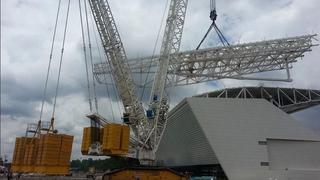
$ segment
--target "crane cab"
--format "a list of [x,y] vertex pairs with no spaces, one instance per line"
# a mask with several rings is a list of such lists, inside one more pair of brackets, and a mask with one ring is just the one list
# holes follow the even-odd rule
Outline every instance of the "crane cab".
[[147,111],[146,109],[146,114],[148,119],[154,119],[155,118],[154,115],[154,111],[152,109],[148,109]]
[[123,113],[123,123],[127,124],[131,124],[130,119],[130,113]]

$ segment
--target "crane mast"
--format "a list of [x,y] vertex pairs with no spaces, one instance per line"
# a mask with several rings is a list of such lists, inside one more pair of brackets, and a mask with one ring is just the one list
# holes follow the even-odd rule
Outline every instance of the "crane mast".
[[146,129],[144,129],[148,127],[148,121],[145,115],[143,107],[136,94],[134,85],[130,69],[127,62],[127,57],[116,25],[108,2],[107,0],[88,0],[92,11],[105,53],[106,53],[108,62],[111,67],[112,73],[114,77],[119,95],[123,103],[125,109],[125,113],[128,119],[135,137],[139,140],[143,141],[145,136]]
[[152,89],[149,102],[149,111],[152,116],[148,118],[152,118],[154,123],[150,133],[149,132],[149,137],[151,137],[153,146],[153,150],[156,151],[158,145],[162,134],[165,127],[166,119],[166,115],[169,108],[168,97],[165,93],[165,89],[167,82],[167,76],[169,68],[169,62],[173,60],[171,58],[171,54],[179,53],[185,19],[188,0],[171,0],[170,6],[165,28],[164,35],[160,51],[160,55],[157,72],[156,72]]
[[116,25],[108,2],[107,0],[89,0],[90,5],[104,49],[108,59],[108,63],[115,79],[117,89],[125,108],[124,119],[129,118],[129,124],[135,135],[136,140],[144,144],[140,148],[141,151],[149,151],[149,159],[154,159],[154,155],[156,148],[158,145],[165,126],[168,107],[167,95],[164,93],[166,85],[167,74],[169,66],[170,59],[170,55],[179,51],[185,18],[187,4],[188,0],[171,0],[164,36],[161,48],[161,58],[159,58],[158,68],[156,73],[149,103],[149,106],[155,115],[150,122],[145,114],[143,107],[136,94],[132,76],[127,60],[126,54]]

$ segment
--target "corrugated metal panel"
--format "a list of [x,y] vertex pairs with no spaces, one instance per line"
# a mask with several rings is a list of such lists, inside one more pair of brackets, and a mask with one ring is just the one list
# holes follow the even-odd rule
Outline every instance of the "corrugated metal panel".
[[81,151],[82,155],[88,155],[88,153],[90,146],[92,142],[91,137],[91,129],[93,128],[89,127],[85,127],[83,130],[83,135],[82,140]]
[[296,141],[286,140],[272,139],[268,139],[267,142],[268,153],[269,165],[270,169],[275,170],[303,170],[316,171],[320,171],[320,142],[308,141]]
[[26,148],[24,156],[24,163],[22,163],[26,166],[29,166],[26,171],[28,172],[32,172],[33,171],[33,167],[31,167],[35,164],[36,160],[37,152],[39,143],[39,139],[37,138],[29,138],[26,144]]
[[14,151],[12,163],[12,168],[10,169],[14,172],[20,172],[22,164],[22,159],[23,161],[22,157],[23,157],[21,152],[22,138],[16,138]]
[[70,157],[71,157],[73,141],[74,137],[72,136],[66,135],[62,135],[62,140],[60,152],[59,157],[59,165],[64,166],[68,166],[70,163]]
[[[320,141],[319,136],[296,121],[290,116],[274,106],[265,100],[257,99],[230,99],[208,98],[188,98],[171,111],[167,128],[161,141],[158,152],[158,158],[163,159],[166,165],[177,165],[177,161],[181,162],[181,156],[179,153],[185,154],[190,151],[190,157],[196,154],[208,155],[209,154],[193,147],[205,142],[209,143],[208,152],[213,151],[230,180],[246,180],[267,179],[271,178],[280,180],[284,179],[302,177],[312,177],[315,179],[320,179],[320,172],[302,171],[276,171],[270,170],[268,166],[261,166],[264,162],[268,162],[267,146],[259,144],[259,141],[265,141],[269,138],[274,139],[303,140],[307,140]],[[202,164],[203,160],[200,157],[196,162],[191,158],[184,157],[184,165]],[[206,164],[213,164],[217,162],[213,160],[208,160]],[[198,138],[201,143],[197,144],[193,142]]]
[[107,124],[104,128],[103,134],[103,138],[102,149],[105,155],[123,155],[128,153],[129,140],[130,130],[128,126],[119,124]]
[[122,126],[119,124],[108,124],[104,127],[105,131],[104,129],[103,146],[103,150],[105,150],[120,149],[121,141],[121,134]]
[[201,165],[202,164],[218,164],[218,161],[214,153],[202,131],[189,106],[186,102],[180,104],[176,107],[174,113],[169,114],[168,121],[166,131],[163,136],[156,155],[157,159],[159,163],[171,166]]
[[130,130],[129,126],[124,125],[122,126],[121,139],[121,150],[126,151],[128,151],[129,147],[130,131]]
[[58,165],[59,159],[59,155],[61,144],[62,136],[60,135],[54,135],[48,134],[50,135],[45,134],[47,135],[43,135],[40,137],[44,139],[43,144],[42,154],[41,165]]

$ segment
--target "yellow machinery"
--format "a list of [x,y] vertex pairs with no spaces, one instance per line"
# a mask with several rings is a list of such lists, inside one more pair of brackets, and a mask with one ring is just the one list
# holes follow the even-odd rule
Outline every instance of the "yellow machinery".
[[[13,157],[12,166],[12,171],[16,173],[34,173],[38,174],[59,175],[65,175],[69,173],[70,162],[71,152],[72,152],[73,136],[61,134],[53,133],[56,131],[49,130],[53,128],[43,128],[40,123],[37,125],[37,129],[33,130],[34,124],[31,124],[31,126],[28,126],[26,137],[17,137],[16,139]],[[43,129],[47,130],[47,134],[40,134]],[[34,133],[33,137],[27,137],[30,132]]]
[[107,124],[101,128],[95,127],[88,127],[84,128],[83,133],[83,135],[81,151],[83,155],[88,155],[90,150],[94,149],[91,144],[101,143],[100,144],[101,149],[97,152],[97,155],[118,156],[126,155],[128,152],[129,146],[130,130],[129,126],[125,125],[117,124]]
[[170,169],[166,168],[146,168],[142,167],[140,168],[129,168],[125,169],[117,170],[107,173],[103,176],[103,180],[138,180],[136,179],[143,180],[187,180],[188,178],[187,176],[176,172]]

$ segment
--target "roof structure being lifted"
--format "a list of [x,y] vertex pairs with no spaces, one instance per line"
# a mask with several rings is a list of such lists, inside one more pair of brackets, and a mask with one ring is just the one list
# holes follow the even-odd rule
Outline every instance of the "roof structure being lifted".
[[289,179],[296,180],[300,179],[309,180],[320,179],[320,136],[302,125],[288,114],[278,108],[271,103],[264,99],[218,98],[192,97],[184,100],[170,112],[166,129],[162,137],[157,154],[157,161],[162,165],[173,167],[205,165],[212,165],[219,164],[227,176],[229,180],[255,180],[260,179],[285,180]]

